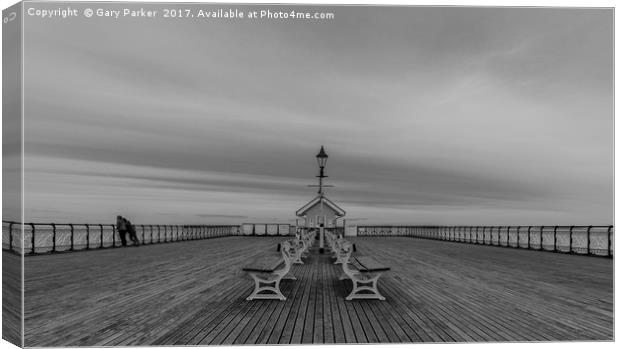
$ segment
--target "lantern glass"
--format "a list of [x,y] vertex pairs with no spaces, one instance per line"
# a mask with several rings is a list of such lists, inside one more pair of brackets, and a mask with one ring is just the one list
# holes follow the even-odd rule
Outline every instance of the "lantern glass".
[[320,168],[325,167],[328,157],[328,156],[324,150],[323,145],[320,150],[319,154],[316,155],[317,161]]

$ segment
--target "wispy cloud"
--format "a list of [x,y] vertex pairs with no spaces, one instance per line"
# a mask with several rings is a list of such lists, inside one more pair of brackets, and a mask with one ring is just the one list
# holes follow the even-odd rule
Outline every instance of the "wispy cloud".
[[369,222],[456,224],[608,224],[612,218],[612,132],[611,43],[612,11],[600,9],[512,9],[335,7],[336,20],[322,23],[262,22],[180,22],[173,26],[157,20],[141,23],[120,21],[114,27],[82,18],[52,24],[31,19],[26,29],[26,209],[32,220],[106,220],[120,212],[144,222],[163,223],[237,222],[243,218],[289,220],[296,209],[312,197],[316,171],[314,155],[322,143],[328,148],[328,181],[337,186],[327,192],[353,217],[367,217]]

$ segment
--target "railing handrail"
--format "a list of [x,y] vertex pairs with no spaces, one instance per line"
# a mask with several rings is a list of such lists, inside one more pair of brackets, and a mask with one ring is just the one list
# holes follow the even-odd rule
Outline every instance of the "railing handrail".
[[[26,223],[9,220],[2,220],[4,229],[4,224],[8,225],[9,243],[6,249],[3,240],[3,248],[11,252],[18,253],[17,248],[21,250],[21,246],[14,246],[14,231],[21,231],[20,226],[30,226],[30,245],[21,252],[31,255],[42,253],[49,253],[62,252],[58,249],[57,238],[59,230],[69,230],[68,232],[63,231],[63,236],[68,237],[70,243],[62,246],[69,248],[61,251],[76,251],[76,246],[85,246],[84,250],[102,248],[119,247],[117,237],[118,231],[115,224],[87,223]],[[177,225],[161,224],[157,225],[143,224],[132,224],[136,229],[136,235],[141,232],[142,244],[149,244],[193,240],[240,235],[240,226],[232,224],[226,225],[221,224],[205,225]],[[43,228],[46,234],[51,232],[51,244],[43,246],[37,246],[37,234]],[[84,230],[79,230],[84,227],[86,235],[86,244],[76,244],[76,233],[84,234]],[[150,239],[146,239],[145,232],[148,226],[151,233]],[[99,238],[91,239],[91,233],[99,233]],[[153,227],[157,227],[157,240],[153,235]],[[109,236],[111,231],[111,239],[104,239],[104,235]],[[91,244],[99,242],[98,247]],[[105,242],[112,244],[106,246]],[[44,248],[46,252],[41,252]]]
[[[120,240],[116,236],[118,232],[115,224],[89,223],[26,223],[8,220],[3,220],[3,232],[6,223],[8,227],[8,247],[5,247],[5,241],[3,241],[3,249],[16,253],[33,254],[73,251],[80,249],[86,250],[117,247]],[[141,237],[141,244],[148,244],[207,239],[228,236],[240,236],[245,235],[240,224],[131,224],[136,228],[136,237]],[[21,226],[29,226],[29,239],[30,246],[14,246],[15,241],[13,232],[17,231],[22,232]],[[260,223],[246,223],[244,224],[277,226],[276,232],[278,236],[287,236],[291,234],[290,228],[293,226],[289,223],[268,224]],[[51,232],[51,243],[38,246],[37,239],[42,229],[46,235]],[[64,245],[57,245],[57,239],[59,234],[71,242]],[[86,234],[85,244],[76,239],[77,234],[81,234],[82,238],[84,233]],[[257,234],[255,235],[274,236],[274,234],[268,232],[266,227],[265,234]],[[287,226],[287,230],[282,230],[281,226]],[[68,247],[60,251],[59,247]]]
[[[530,226],[502,225],[458,226],[438,225],[434,226],[424,225],[360,225],[356,227],[358,236],[405,236],[448,241],[480,244],[506,247],[531,249],[563,253],[571,253],[601,256],[598,252],[602,251],[606,257],[613,257],[613,225],[540,225]],[[597,234],[606,234],[606,241],[602,244],[604,248],[591,249],[592,237],[594,230],[599,230]],[[581,247],[574,245],[575,235],[585,235],[585,246]],[[560,245],[558,237],[561,233],[564,236],[568,235],[568,245]],[[552,243],[545,244],[545,233],[552,234]],[[527,245],[523,245],[522,237],[527,239]],[[532,241],[532,236],[537,236],[539,241]],[[482,228],[482,241],[479,234]],[[577,253],[583,249],[586,253]],[[407,231],[401,233],[403,229]]]

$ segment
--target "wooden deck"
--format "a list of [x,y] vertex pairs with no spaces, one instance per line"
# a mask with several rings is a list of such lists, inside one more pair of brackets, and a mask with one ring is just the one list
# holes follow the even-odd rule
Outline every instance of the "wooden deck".
[[240,269],[259,254],[275,252],[277,242],[284,238],[258,237],[229,237],[209,240],[30,257],[25,259],[25,346],[190,345],[260,343],[331,343],[535,341],[613,340],[613,260],[609,259],[409,238],[354,238],[359,253],[370,255],[392,268],[381,280],[379,289],[387,301],[364,300],[348,302],[344,300],[351,287],[350,281],[339,281],[340,267],[331,264],[327,256],[314,251],[306,265],[294,265],[292,270],[299,280],[284,280],[282,289],[287,301],[245,301],[254,284]]

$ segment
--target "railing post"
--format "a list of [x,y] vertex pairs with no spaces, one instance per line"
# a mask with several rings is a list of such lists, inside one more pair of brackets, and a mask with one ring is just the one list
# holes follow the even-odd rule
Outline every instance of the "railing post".
[[556,225],[554,228],[554,252],[557,252],[558,248],[557,250],[557,230],[558,226]]
[[493,226],[489,226],[489,244],[492,245],[493,245]]
[[69,224],[71,233],[70,250],[71,251],[75,250],[74,249],[74,226],[73,224]]
[[593,225],[590,225],[587,230],[586,234],[587,246],[587,253],[585,254],[590,254],[590,233],[592,226]]
[[608,228],[607,232],[608,238],[608,256],[611,257],[612,255],[612,244],[611,231],[613,227],[611,224]]
[[36,229],[34,223],[30,223],[29,225],[31,226],[32,232],[31,240],[32,248],[31,254],[33,254],[33,256],[36,252],[35,247],[35,231]]
[[100,248],[104,248],[103,241],[104,230],[103,229],[103,224],[99,224],[100,228]]
[[10,252],[14,252],[13,249],[13,239],[12,228],[14,223],[12,222],[10,222],[9,225],[9,250]]
[[52,227],[52,232],[53,234],[52,239],[52,252],[56,252],[56,225],[55,223],[51,223]]
[[573,233],[574,225],[570,227],[569,236],[569,253],[572,253],[573,251],[573,246],[572,248],[573,242]]
[[517,231],[517,248],[520,248],[520,230],[521,226],[518,226]]
[[[112,247],[116,247],[115,233],[116,231],[117,230],[115,225],[111,225],[112,229]],[[120,238],[120,234],[119,232],[119,236]]]
[[530,243],[531,239],[531,227],[533,226],[528,226],[528,243],[527,248],[530,249],[531,245]]
[[499,246],[503,246],[501,244],[501,230],[502,226],[497,226],[498,247]]
[[541,226],[540,231],[540,250],[543,250],[543,234],[544,226]]
[[157,225],[158,231],[158,243],[161,243],[161,229],[160,225]]
[[153,226],[151,225],[149,225],[150,231],[150,244],[151,244],[155,243],[153,241]]
[[167,227],[168,226],[164,225],[164,242],[167,242]]
[[142,244],[145,244],[145,232],[144,225],[141,224],[140,227],[141,227],[142,235]]
[[86,247],[87,251],[89,249],[90,239],[90,229],[88,224],[85,224],[86,230]]

